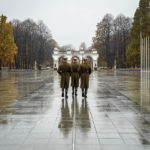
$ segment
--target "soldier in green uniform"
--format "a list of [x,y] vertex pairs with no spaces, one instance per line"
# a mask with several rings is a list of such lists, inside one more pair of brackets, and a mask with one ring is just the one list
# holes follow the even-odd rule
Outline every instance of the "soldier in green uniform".
[[68,64],[67,59],[68,58],[64,57],[62,65],[61,63],[58,69],[58,70],[59,75],[61,75],[61,81],[60,86],[62,89],[62,97],[64,97],[64,88],[65,90],[65,97],[68,98],[68,91],[70,78],[71,72],[71,67],[69,63]]
[[77,59],[75,58],[73,58],[73,61],[71,65],[71,81],[72,91],[72,95],[76,94],[74,95],[77,96],[77,89],[79,85],[79,76],[80,66],[77,62]]
[[91,67],[87,62],[87,59],[85,58],[84,57],[83,62],[80,66],[80,70],[81,82],[80,88],[82,89],[82,97],[85,97],[86,99],[87,95],[87,91],[89,87],[89,76],[91,73],[92,72]]

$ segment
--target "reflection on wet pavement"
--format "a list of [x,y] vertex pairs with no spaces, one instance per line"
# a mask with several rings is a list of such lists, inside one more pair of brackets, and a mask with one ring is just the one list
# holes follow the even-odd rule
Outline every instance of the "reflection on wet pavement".
[[148,71],[141,71],[141,90],[140,88],[141,92],[141,106],[145,107],[150,110],[150,72]]
[[138,72],[130,73],[132,72],[93,72],[90,79],[90,87],[87,100],[82,98],[80,89],[77,97],[71,97],[71,88],[69,91],[69,99],[61,99],[61,90],[59,87],[59,83],[60,79],[56,72],[45,71],[40,73],[35,72],[27,73],[12,73],[4,76],[0,76],[0,150],[47,150],[51,149],[56,150],[129,150],[150,150],[150,113],[146,105],[149,105],[148,100],[142,104],[141,101],[141,86],[140,73]]

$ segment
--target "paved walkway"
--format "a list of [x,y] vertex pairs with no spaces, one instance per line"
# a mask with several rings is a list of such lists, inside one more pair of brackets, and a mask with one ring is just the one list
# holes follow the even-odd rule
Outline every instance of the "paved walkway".
[[[96,72],[91,75],[90,86],[88,97],[86,100],[81,97],[81,91],[79,91],[78,97],[72,97],[70,88],[68,100],[62,99],[61,96],[61,90],[59,87],[59,77],[55,72],[50,78],[50,82],[48,81],[38,89],[9,104],[9,97],[0,108],[0,150],[150,150],[150,113],[138,105],[135,104],[113,87],[110,83],[103,80],[103,77],[108,78]],[[7,98],[7,90],[6,93]]]

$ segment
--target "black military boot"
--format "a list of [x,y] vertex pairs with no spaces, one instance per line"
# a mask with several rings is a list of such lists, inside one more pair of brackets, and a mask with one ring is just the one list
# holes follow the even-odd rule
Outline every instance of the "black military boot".
[[64,97],[64,89],[62,89],[62,97]]
[[87,90],[85,90],[85,98],[87,98]]
[[86,99],[87,97],[87,93],[86,91],[84,96],[85,96]]
[[68,94],[67,90],[65,93],[65,97],[67,100],[68,96],[67,94]]
[[77,96],[77,88],[75,91],[75,96]]
[[82,89],[82,97],[84,97],[85,96],[84,91],[84,89]]
[[74,94],[74,86],[72,89],[72,97]]

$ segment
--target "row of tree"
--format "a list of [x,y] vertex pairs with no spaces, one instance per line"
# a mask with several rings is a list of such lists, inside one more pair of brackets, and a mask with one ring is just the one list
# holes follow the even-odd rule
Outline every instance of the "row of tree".
[[123,15],[118,15],[114,20],[114,17],[110,14],[106,14],[102,20],[102,21],[97,24],[96,36],[93,39],[93,43],[92,47],[96,49],[98,49],[97,50],[99,54],[99,64],[103,66],[106,66],[112,68],[116,61],[117,66],[120,67],[126,67],[128,66],[126,54],[127,47],[130,41],[130,31],[132,24],[132,19]]
[[140,67],[140,38],[147,37],[145,36],[150,36],[150,0],[140,0],[139,5],[139,6],[136,11],[133,19],[128,17],[126,17],[123,15],[119,15],[114,19],[112,15],[110,14],[106,14],[102,20],[102,21],[97,24],[96,36],[93,39],[93,43],[92,47],[97,49],[97,50],[99,54],[99,64],[103,66],[106,66],[111,68],[116,64],[118,68],[131,67]]
[[50,64],[50,62],[52,66],[52,54],[53,50],[57,45],[56,41],[53,39],[50,31],[45,24],[41,21],[37,23],[30,19],[28,19],[22,22],[18,20],[12,20],[14,21],[8,23],[6,22],[7,18],[7,17],[2,15],[1,17],[0,15],[0,68],[5,66],[12,68],[12,67],[18,69],[33,69],[36,63],[38,65],[45,63],[43,64]]
[[33,69],[34,66],[36,61],[38,65],[45,63],[49,64],[50,61],[52,64],[52,54],[54,47],[58,44],[52,38],[52,36],[49,30],[46,26],[42,21],[40,21],[37,23],[30,19],[28,19],[22,22],[18,20],[13,20],[12,22],[14,29],[14,36],[15,42],[18,47],[18,52],[16,56],[15,54],[15,65],[17,69],[23,68],[28,69]]
[[129,64],[133,66],[140,66],[140,35],[143,38],[147,36],[150,36],[150,0],[140,0],[139,5],[139,7],[137,8],[134,16],[133,25],[131,29],[131,41],[128,47],[127,52],[127,59]]
[[[93,39],[93,43],[91,48],[95,48],[99,54],[99,59],[98,61],[100,66],[106,66],[112,68],[115,64],[118,68],[133,67],[137,66],[140,67],[140,37],[150,36],[150,0],[140,0],[139,5],[135,13],[133,20],[130,18],[120,14],[115,18],[110,14],[106,14],[102,20],[97,25],[96,35]],[[59,47],[54,39],[53,39],[50,31],[45,24],[41,20],[37,23],[30,19],[24,21],[14,20],[11,22],[6,23],[7,17],[2,15],[0,18],[0,66],[8,66],[13,67],[19,69],[33,69],[36,61],[39,65],[45,63],[49,64],[50,61],[52,66],[52,53],[55,46],[64,51],[68,49],[75,50],[71,45],[67,45]],[[79,49],[83,49],[85,50],[90,48],[86,48],[86,44],[84,42],[80,45]]]

